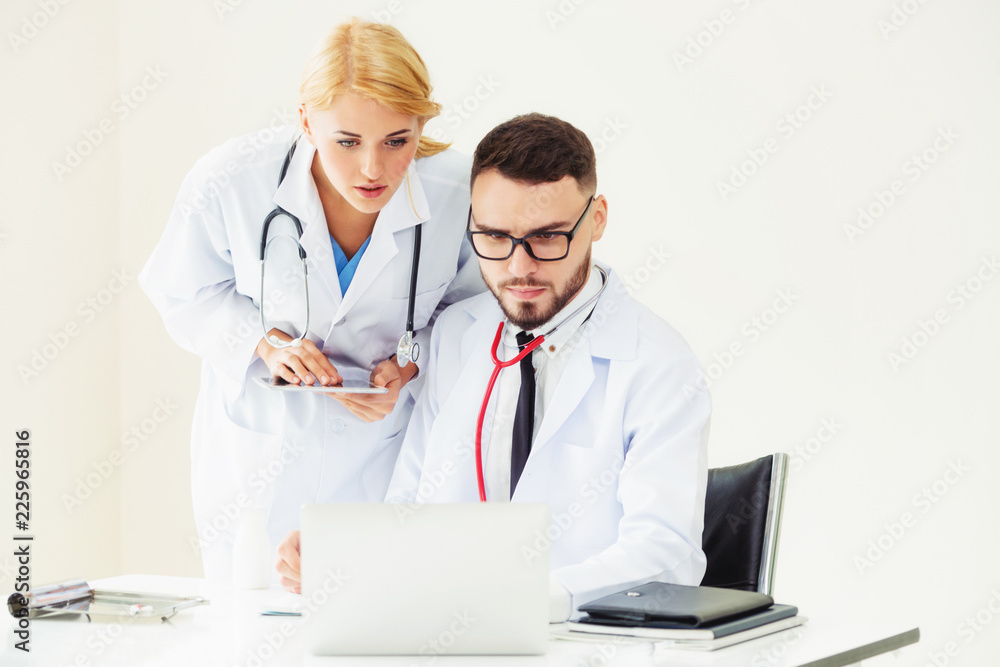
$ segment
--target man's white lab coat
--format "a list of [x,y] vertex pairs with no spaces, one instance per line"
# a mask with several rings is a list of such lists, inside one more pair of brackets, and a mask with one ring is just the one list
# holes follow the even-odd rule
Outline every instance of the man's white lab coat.
[[[698,361],[681,337],[666,323],[628,295],[622,282],[609,270],[609,284],[598,301],[578,343],[565,353],[572,354],[543,419],[511,502],[538,502],[550,505],[552,520],[549,531],[524,548],[525,557],[549,548],[553,577],[571,593],[574,606],[638,583],[656,580],[697,586],[705,571],[705,557],[701,547],[707,473],[706,445],[711,407]],[[390,502],[473,502],[478,500],[475,453],[476,421],[493,365],[489,351],[502,315],[493,295],[485,293],[449,307],[434,326],[424,389],[418,399],[386,497]],[[489,412],[496,410],[494,393]]]

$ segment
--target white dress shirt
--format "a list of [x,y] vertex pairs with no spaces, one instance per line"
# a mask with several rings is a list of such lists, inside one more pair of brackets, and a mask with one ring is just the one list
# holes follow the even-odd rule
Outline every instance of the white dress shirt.
[[[498,377],[492,422],[484,423],[485,479],[488,500],[496,502],[510,502],[510,468],[514,420],[521,381],[520,364],[514,364],[502,370]],[[594,302],[574,315],[556,330],[546,337],[544,343],[530,354],[536,377],[536,385],[533,438],[537,433],[547,406],[551,400],[570,355],[583,331],[582,325],[589,317],[596,303],[596,298]],[[599,293],[603,280],[600,273],[592,268],[588,280],[578,294],[548,322],[530,332],[536,339]],[[568,619],[572,611],[571,595],[554,577],[550,582],[550,622],[557,623]],[[508,322],[497,355],[502,362],[518,355],[516,336],[520,329]]]
[[[488,500],[492,502],[508,502],[510,498],[510,470],[513,430],[513,425],[521,382],[520,364],[514,364],[501,371],[498,377],[492,416],[488,413],[484,423],[483,444],[485,463],[484,473]],[[535,370],[536,386],[533,437],[537,434],[547,407],[550,403],[570,355],[583,331],[582,325],[588,319],[596,304],[596,300],[545,337],[545,342],[531,353],[532,363]],[[545,324],[529,332],[536,338],[551,329],[597,294],[601,288],[603,279],[599,271],[592,268],[588,279],[582,289],[564,308]],[[516,335],[522,329],[507,323],[497,355],[501,361],[506,361],[518,355]]]

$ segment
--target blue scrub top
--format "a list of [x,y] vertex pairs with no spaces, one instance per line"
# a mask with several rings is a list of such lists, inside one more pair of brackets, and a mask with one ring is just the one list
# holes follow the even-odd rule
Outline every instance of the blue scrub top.
[[354,256],[349,260],[331,234],[330,239],[334,256],[339,281],[341,288],[342,295],[346,294],[355,274],[358,265],[370,242],[371,237],[369,236]]

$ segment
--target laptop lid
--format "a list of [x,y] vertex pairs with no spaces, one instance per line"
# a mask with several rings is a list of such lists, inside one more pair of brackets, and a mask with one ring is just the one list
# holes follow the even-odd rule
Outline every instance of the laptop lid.
[[305,629],[308,648],[315,655],[495,655],[544,653],[548,639],[549,587],[548,529],[550,508],[543,504],[477,503],[410,505],[405,504],[312,504],[303,507],[301,543]]

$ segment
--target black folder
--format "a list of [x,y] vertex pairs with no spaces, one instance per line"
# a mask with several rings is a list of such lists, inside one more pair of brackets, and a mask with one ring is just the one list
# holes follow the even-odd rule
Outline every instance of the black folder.
[[638,626],[653,628],[702,628],[724,621],[751,615],[771,607],[775,603],[770,596],[754,592],[710,587],[688,586],[658,582],[653,582],[616,593],[593,601],[580,607],[580,611],[588,613],[579,622],[605,625]]

